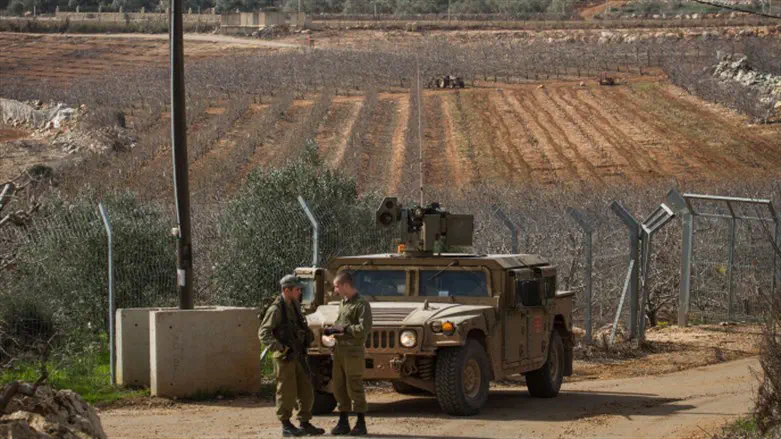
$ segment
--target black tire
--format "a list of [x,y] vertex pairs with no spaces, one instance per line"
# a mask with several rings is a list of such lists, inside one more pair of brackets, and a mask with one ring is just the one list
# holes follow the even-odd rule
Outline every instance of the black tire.
[[431,395],[431,393],[423,389],[418,388],[401,381],[393,381],[392,386],[395,392],[404,395]]
[[335,408],[337,404],[336,400],[333,394],[328,392],[320,391],[315,391],[313,407],[312,408],[312,415],[324,415],[332,413]]
[[564,346],[558,331],[554,330],[551,336],[550,346],[546,363],[539,369],[525,374],[525,377],[528,390],[531,396],[541,398],[551,398],[557,396],[560,390],[563,378],[565,355]]
[[475,340],[469,339],[464,347],[443,349],[438,352],[436,363],[435,384],[436,397],[443,411],[450,415],[461,416],[467,416],[477,414],[487,401],[490,377],[489,363],[487,355],[482,345]]

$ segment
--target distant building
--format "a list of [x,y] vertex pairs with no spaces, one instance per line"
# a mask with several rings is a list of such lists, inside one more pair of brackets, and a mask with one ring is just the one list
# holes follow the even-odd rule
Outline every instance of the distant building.
[[227,13],[221,14],[221,27],[224,31],[231,32],[241,32],[249,30],[257,30],[269,26],[274,26],[285,25],[293,27],[306,27],[311,23],[311,19],[307,17],[305,13],[290,13],[275,11],[258,11],[256,12],[247,12]]

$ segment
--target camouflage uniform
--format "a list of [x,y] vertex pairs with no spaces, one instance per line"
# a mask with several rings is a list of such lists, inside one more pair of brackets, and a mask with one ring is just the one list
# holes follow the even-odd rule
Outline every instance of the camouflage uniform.
[[371,308],[367,300],[357,293],[350,299],[343,299],[340,305],[339,312],[335,325],[344,325],[344,334],[335,334],[336,342],[333,357],[332,378],[334,393],[338,406],[338,412],[353,412],[361,414],[366,412],[368,408],[363,387],[363,375],[365,363],[365,356],[364,345],[372,326],[372,317]]
[[284,422],[290,419],[297,400],[299,404],[298,419],[302,422],[308,422],[312,417],[312,408],[314,400],[313,386],[308,369],[303,365],[306,361],[306,350],[313,340],[314,336],[298,306],[297,302],[286,304],[281,295],[274,302],[266,312],[259,330],[260,341],[272,351],[275,374],[277,383],[276,392],[276,412],[279,419]]

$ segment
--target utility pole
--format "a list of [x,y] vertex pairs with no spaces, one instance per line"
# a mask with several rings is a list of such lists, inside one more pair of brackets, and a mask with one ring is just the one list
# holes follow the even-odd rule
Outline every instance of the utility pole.
[[174,234],[177,239],[177,289],[180,300],[179,309],[193,309],[192,280],[192,256],[188,164],[186,134],[185,89],[184,74],[183,33],[182,0],[171,0],[170,33],[169,37],[170,49],[171,77],[171,123],[173,166],[177,219],[177,227]]
[[420,197],[420,205],[424,206],[424,177],[423,152],[422,129],[422,97],[420,79],[420,71],[419,60],[416,56],[417,86],[418,120],[418,130],[419,152],[419,175]]

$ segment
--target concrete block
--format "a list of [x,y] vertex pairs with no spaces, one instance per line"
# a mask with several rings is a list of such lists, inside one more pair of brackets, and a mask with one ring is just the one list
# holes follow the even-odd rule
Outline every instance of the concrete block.
[[116,340],[116,379],[119,386],[150,387],[150,312],[168,309],[172,310],[176,308],[125,308],[116,310]]
[[250,393],[259,392],[261,383],[260,357],[260,345],[257,335],[259,327],[258,310],[253,308],[215,307],[210,309],[182,310],[164,310],[154,311],[149,314],[150,336],[150,387],[152,395],[167,397],[186,397],[201,393],[213,393],[224,391],[239,393]]

